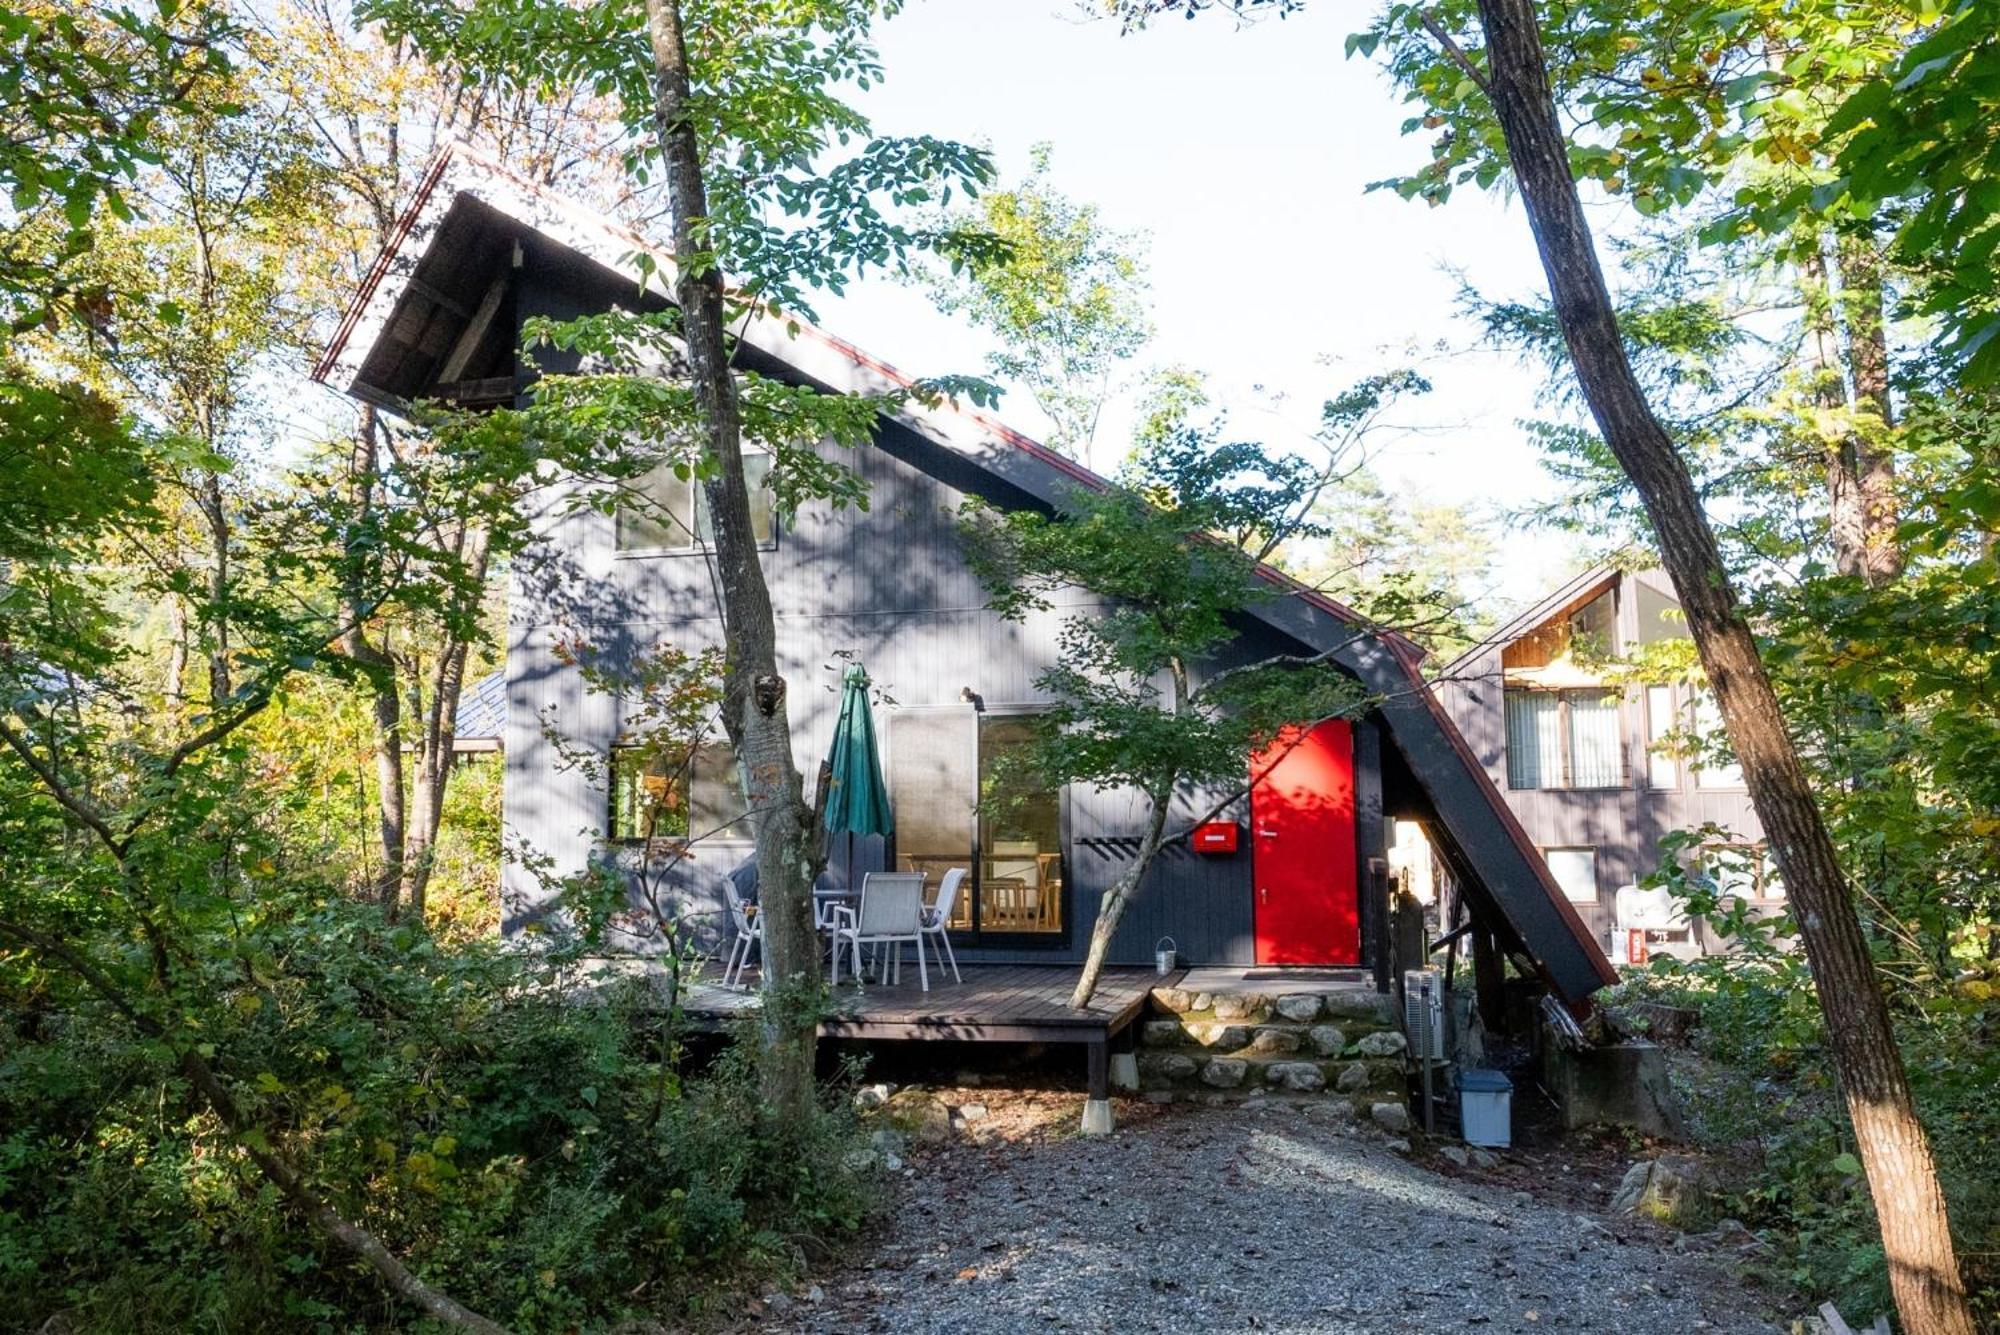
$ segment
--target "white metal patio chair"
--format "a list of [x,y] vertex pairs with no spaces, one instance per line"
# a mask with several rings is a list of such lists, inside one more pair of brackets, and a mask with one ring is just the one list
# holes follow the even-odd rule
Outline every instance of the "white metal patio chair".
[[906,941],[916,946],[921,989],[928,992],[928,974],[922,948],[923,887],[926,879],[924,873],[869,873],[864,877],[858,903],[855,907],[838,906],[834,911],[837,917],[833,935],[833,983],[838,986],[841,950],[847,948],[856,981],[861,979],[861,946],[882,946],[888,951],[878,960],[878,980],[899,982],[902,944]]
[[722,982],[725,987],[738,986],[753,949],[758,954],[760,966],[762,961],[762,920],[754,905],[746,904],[739,894],[734,878],[725,875],[723,881],[725,898],[732,936]]
[[[946,872],[941,882],[933,905],[922,910],[921,934],[930,940],[933,954],[938,960],[941,974],[948,961],[954,982],[963,982],[948,935],[948,926],[954,911],[961,884],[968,874],[966,868],[952,868]],[[919,958],[921,962],[923,948],[919,945]],[[937,954],[942,945],[942,955]]]

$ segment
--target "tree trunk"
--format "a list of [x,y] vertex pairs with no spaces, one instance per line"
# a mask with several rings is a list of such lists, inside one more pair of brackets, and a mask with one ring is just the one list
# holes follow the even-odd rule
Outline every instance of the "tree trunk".
[[1895,464],[1890,439],[1894,418],[1890,390],[1890,367],[1884,316],[1886,296],[1879,253],[1871,236],[1842,237],[1837,252],[1841,310],[1847,333],[1848,359],[1858,407],[1866,410],[1869,418],[1855,435],[1855,466],[1863,528],[1863,577],[1875,588],[1900,576],[1903,553],[1897,535],[1898,507],[1895,492]]
[[[453,765],[456,712],[460,702],[469,647],[468,639],[457,630],[447,629],[431,677],[429,700],[416,753],[402,862],[403,902],[415,921],[423,923],[437,840],[441,827],[445,791]],[[483,590],[487,574],[490,536],[485,529],[474,527],[461,534],[455,546],[468,589]]]
[[169,593],[165,599],[169,623],[169,655],[165,673],[164,697],[171,721],[177,726],[184,715],[187,668],[189,660],[190,630],[186,605],[180,594]]
[[[1824,464],[1827,498],[1828,540],[1834,567],[1841,575],[1864,577],[1867,563],[1867,526],[1858,461],[1859,441],[1854,430],[1847,430],[1827,445]],[[1807,357],[1815,405],[1833,414],[1846,414],[1851,409],[1833,309],[1834,298],[1824,256],[1815,247],[1802,264],[1803,296],[1807,309]]]
[[[401,884],[406,821],[401,744],[401,714],[394,660],[367,637],[368,610],[357,590],[364,581],[357,569],[345,575],[341,603],[341,652],[366,669],[371,693],[372,736],[377,780],[377,821],[384,861],[374,887],[379,904],[391,915],[396,911]],[[372,547],[370,528],[377,484],[379,426],[373,406],[364,407],[351,448],[349,466],[349,536],[343,558],[350,563],[365,562]]]
[[202,470],[195,501],[208,531],[211,550],[205,616],[209,638],[209,696],[212,709],[221,709],[233,691],[229,630],[230,535],[228,514],[219,475],[212,470]]
[[1162,846],[1171,798],[1156,796],[1152,802],[1152,811],[1147,835],[1131,866],[1104,892],[1092,931],[1085,963],[1069,1002],[1071,1008],[1084,1009],[1089,1005],[1104,969],[1109,946],[1126,909],[1136,894],[1145,874]]
[[1647,403],[1630,364],[1570,170],[1562,129],[1550,91],[1533,0],[1478,0],[1488,48],[1487,82],[1577,376],[1598,427],[1643,501],[1796,913],[1836,1066],[1878,1215],[1898,1309],[1911,1335],[1973,1335],[1973,1326],[1929,1144],[1917,1116],[1878,981],[1846,883],[1745,619],[1734,597],[1715,538],[1683,461]]
[[762,1091],[780,1125],[798,1125],[815,1100],[813,1074],[817,1011],[822,984],[811,900],[815,840],[792,745],[787,709],[787,685],[777,668],[774,616],[753,530],[741,449],[738,407],[725,326],[723,274],[703,257],[711,252],[700,146],[688,114],[691,86],[679,0],[647,0],[648,31],[655,68],[656,129],[669,196],[676,266],[675,291],[699,415],[720,475],[703,483],[712,518],[726,637],[725,725],[736,751],[755,834],[766,983],[762,1014]]

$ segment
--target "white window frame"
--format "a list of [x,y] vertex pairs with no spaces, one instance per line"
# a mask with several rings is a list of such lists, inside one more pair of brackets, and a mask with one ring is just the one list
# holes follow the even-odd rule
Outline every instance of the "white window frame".
[[[1509,791],[1619,791],[1630,787],[1632,782],[1627,746],[1627,716],[1622,692],[1609,688],[1578,688],[1546,689],[1514,686],[1503,688],[1503,736],[1506,753],[1506,778]],[[1509,696],[1516,694],[1553,698],[1557,701],[1556,720],[1559,764],[1556,774],[1540,774],[1542,782],[1530,785],[1518,785],[1514,741],[1506,722]],[[1610,783],[1580,785],[1574,781],[1577,768],[1576,736],[1572,722],[1572,696],[1590,696],[1610,699],[1612,712],[1616,722],[1616,773]],[[1537,771],[1542,770],[1538,756]]]
[[[1574,845],[1553,845],[1543,847],[1540,851],[1551,876],[1562,890],[1566,899],[1572,904],[1595,905],[1601,903],[1601,891],[1599,879],[1599,850],[1598,846]],[[1590,860],[1591,889],[1588,897],[1579,897],[1563,879],[1556,869],[1556,863],[1551,856],[1556,854],[1587,854]]]

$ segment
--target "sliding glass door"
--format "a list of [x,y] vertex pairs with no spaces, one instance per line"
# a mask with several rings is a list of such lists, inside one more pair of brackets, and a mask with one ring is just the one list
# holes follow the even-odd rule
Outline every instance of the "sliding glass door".
[[977,942],[1006,937],[1055,944],[1065,938],[1066,907],[1061,794],[1025,772],[1020,762],[1032,739],[1032,715],[994,714],[968,708],[900,708],[890,717],[888,767],[896,821],[896,852],[899,869],[927,872],[934,887],[952,867],[969,871],[949,925]]

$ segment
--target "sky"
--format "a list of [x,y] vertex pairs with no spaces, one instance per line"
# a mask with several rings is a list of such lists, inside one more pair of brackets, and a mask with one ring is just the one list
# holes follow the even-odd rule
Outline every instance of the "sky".
[[[1476,347],[1477,331],[1455,310],[1461,275],[1492,295],[1534,296],[1543,279],[1519,205],[1469,191],[1438,209],[1365,187],[1428,159],[1426,141],[1399,134],[1408,109],[1373,64],[1343,58],[1344,38],[1372,9],[1353,0],[1327,0],[1291,18],[1238,27],[1225,16],[1164,20],[1151,30],[1122,37],[1115,24],[1083,18],[1064,0],[918,0],[876,29],[886,80],[861,98],[879,133],[927,133],[988,145],[1005,182],[1024,174],[1033,144],[1053,144],[1052,183],[1069,196],[1099,205],[1106,225],[1148,233],[1156,339],[1141,360],[1205,371],[1238,436],[1299,446],[1328,396],[1369,372],[1412,365],[1435,383],[1434,393],[1394,418],[1405,429],[1382,441],[1376,469],[1392,487],[1510,512],[1554,491],[1519,421],[1536,413],[1537,373]],[[818,305],[819,323],[913,375],[982,371],[985,336],[935,312],[921,291],[874,278]],[[1554,586],[1585,559],[1572,538],[1508,525],[1494,593],[1521,603]],[[1034,435],[1043,423],[1025,391],[1004,397],[999,415]],[[1115,459],[1121,444],[1115,419],[1100,432],[1096,464]]]

